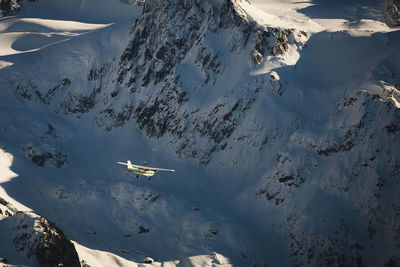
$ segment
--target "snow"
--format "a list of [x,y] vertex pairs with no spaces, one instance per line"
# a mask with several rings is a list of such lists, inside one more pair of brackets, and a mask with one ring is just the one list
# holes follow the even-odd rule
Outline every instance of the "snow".
[[17,174],[10,170],[11,164],[12,166],[13,157],[12,155],[6,152],[2,149],[0,151],[0,183],[4,183],[9,181],[14,178],[18,176]]
[[214,255],[210,256],[208,255],[204,255],[194,256],[189,258],[190,263],[194,266],[203,266],[216,267],[220,266],[227,267],[231,267],[234,265],[230,264],[229,259],[218,253],[214,252]]
[[[314,32],[327,31],[331,32],[346,31],[357,36],[370,36],[376,32],[386,32],[395,31],[383,23],[385,7],[383,5],[383,1],[371,0],[361,2],[356,0],[331,2],[324,0],[306,1],[286,0],[282,1],[274,0],[251,0],[250,4],[254,6],[250,8],[251,16],[257,20],[270,25],[292,28],[298,28],[308,32]],[[245,3],[242,5],[250,5]]]
[[1,185],[2,184],[6,183],[14,179],[18,178],[18,175],[9,168],[12,166],[13,158],[12,154],[11,154],[7,152],[2,149],[0,149],[0,197],[10,203],[19,210],[24,211],[30,211],[31,209],[13,199],[14,198],[10,197]]
[[[188,112],[198,108],[205,116],[213,112],[214,105],[222,104],[219,114],[227,113],[243,95],[256,98],[255,103],[239,122],[239,126],[228,139],[226,150],[216,152],[207,166],[199,165],[195,160],[177,157],[174,153],[174,141],[169,135],[149,140],[131,119],[122,127],[109,132],[95,127],[95,116],[103,107],[97,101],[93,111],[81,114],[63,114],[55,105],[66,93],[80,93],[87,95],[98,87],[104,86],[98,99],[121,109],[132,100],[131,94],[122,88],[114,99],[110,95],[114,68],[100,78],[104,81],[88,82],[87,75],[90,70],[117,60],[128,42],[130,27],[142,9],[113,0],[42,0],[27,3],[16,17],[0,18],[0,93],[0,136],[6,147],[0,151],[0,196],[21,210],[33,210],[53,221],[73,240],[81,260],[91,266],[243,266],[266,263],[278,266],[292,266],[289,233],[301,238],[315,230],[325,234],[339,221],[338,214],[354,228],[364,229],[364,223],[352,205],[370,197],[369,183],[373,185],[380,169],[369,169],[358,176],[366,179],[361,182],[349,174],[354,158],[374,152],[358,147],[349,152],[340,152],[330,157],[316,156],[314,149],[328,150],[330,145],[340,143],[342,136],[338,129],[356,124],[363,115],[361,100],[357,103],[360,109],[344,108],[343,115],[337,111],[343,98],[355,95],[366,103],[371,92],[385,94],[396,108],[400,108],[398,92],[394,83],[380,83],[375,75],[390,58],[395,62],[400,40],[399,32],[382,24],[378,8],[371,8],[373,1],[367,1],[368,10],[353,1],[330,4],[323,1],[259,0],[238,2],[248,17],[262,25],[305,31],[308,35],[299,41],[307,43],[305,48],[293,44],[284,55],[266,57],[261,65],[256,67],[249,64],[247,53],[231,53],[224,49],[224,42],[233,36],[210,36],[207,45],[211,51],[219,51],[219,59],[227,67],[215,84],[204,86],[200,67],[192,64],[196,51],[186,57],[175,70],[183,78],[178,85],[187,89],[189,97]],[[24,149],[28,143],[38,147],[38,151],[61,151],[67,155],[69,161],[59,169],[48,162],[40,168],[28,158]],[[115,162],[128,160],[141,164],[145,159],[150,165],[176,169],[176,173],[157,173],[151,181],[130,175]],[[297,188],[276,182],[275,173],[294,174],[298,170],[307,182]],[[45,106],[37,96],[37,91],[44,95],[66,77],[71,82]],[[267,197],[259,193],[262,188],[286,198],[281,206],[267,201]],[[195,147],[209,144],[206,137],[186,136]],[[17,88],[32,88],[31,100],[23,98]],[[145,92],[135,100],[146,102],[152,88],[145,88]],[[391,115],[386,113],[385,120],[375,128],[382,132]],[[389,139],[377,141],[381,150],[394,152],[385,146]],[[151,265],[141,263],[146,255],[156,259]],[[375,159],[382,167],[384,177],[390,166]],[[260,84],[266,85],[256,95],[251,92]],[[399,160],[382,157],[382,161],[390,160],[394,166]],[[298,215],[298,222],[288,222],[293,215]],[[395,197],[392,191],[385,189],[388,198]],[[382,238],[382,245],[393,244]],[[49,124],[56,130],[50,132]],[[276,92],[285,90],[281,96]]]
[[266,25],[276,27],[291,28],[295,28],[309,32],[315,32],[323,30],[322,26],[308,17],[298,12],[298,9],[307,7],[311,5],[310,1],[295,1],[287,0],[283,1],[271,0],[256,0],[251,2],[243,1],[239,2],[240,6],[244,9],[248,16],[262,25]]
[[0,43],[2,44],[0,48],[0,56],[37,51],[44,48],[83,34],[109,26],[109,24],[97,24],[83,23],[74,21],[58,20],[31,18],[6,18],[1,20],[0,25]]
[[73,242],[78,253],[80,258],[81,262],[90,266],[110,266],[133,267],[137,267],[152,266],[157,267],[162,266],[169,267],[173,267],[179,265],[179,261],[160,262],[144,263],[138,263],[131,261],[125,259],[114,254],[103,251],[94,250],[83,246],[76,242]]

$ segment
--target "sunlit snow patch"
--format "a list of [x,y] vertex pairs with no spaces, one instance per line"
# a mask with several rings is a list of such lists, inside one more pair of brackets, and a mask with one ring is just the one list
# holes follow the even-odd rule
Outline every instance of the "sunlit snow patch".
[[18,176],[18,175],[9,168],[11,167],[14,158],[12,154],[6,152],[2,149],[0,149],[0,184],[3,183],[7,182],[14,178]]
[[14,63],[6,61],[0,60],[0,70],[13,65]]
[[233,266],[230,262],[230,260],[226,257],[221,254],[214,252],[214,255],[202,255],[190,257],[189,258],[190,263],[194,266],[220,266],[229,267]]
[[13,179],[19,176],[18,175],[10,169],[14,158],[12,154],[8,153],[2,149],[0,149],[0,198],[2,198],[13,205],[15,207],[19,210],[22,211],[32,211],[29,208],[16,201],[8,195],[1,185],[2,184],[8,182]]
[[[16,54],[27,52],[33,52],[69,39],[83,34],[109,26],[111,24],[94,24],[72,21],[31,18],[16,19],[11,19],[0,21],[0,56]],[[2,67],[0,63],[0,69]]]

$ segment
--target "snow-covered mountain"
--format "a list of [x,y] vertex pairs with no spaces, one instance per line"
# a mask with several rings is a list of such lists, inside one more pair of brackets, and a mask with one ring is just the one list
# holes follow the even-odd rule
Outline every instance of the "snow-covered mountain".
[[0,211],[1,221],[1,241],[0,245],[2,249],[2,257],[0,262],[4,263],[8,263],[8,257],[21,258],[15,262],[10,262],[14,264],[24,262],[27,258],[30,265],[35,265],[36,261],[41,266],[59,266],[60,264],[64,266],[80,266],[78,255],[74,246],[61,230],[56,227],[55,224],[36,214],[29,212],[24,212],[18,210],[1,197],[0,202],[1,207]]
[[[243,1],[150,0],[144,1],[59,1],[41,0],[37,2],[23,2],[17,16],[0,18],[0,141],[4,175],[1,186],[2,207],[11,215],[0,221],[0,233],[21,229],[16,235],[22,235],[31,228],[45,236],[46,231],[56,233],[70,246],[70,238],[82,265],[96,266],[105,265],[135,266],[147,256],[154,258],[153,265],[224,266],[358,265],[377,266],[400,264],[400,91],[400,32],[394,27],[396,2],[369,1],[309,2],[265,0]],[[151,165],[177,169],[176,173],[157,174],[151,182],[131,176],[114,162],[128,160],[139,163],[147,160]],[[41,264],[40,258],[17,252],[19,244],[3,250],[7,243],[0,243],[0,256],[12,264]],[[31,251],[37,248],[34,242],[27,242],[22,251]],[[27,221],[26,228],[19,225],[20,220]],[[30,209],[12,207],[24,204]],[[11,170],[18,175],[6,176]]]

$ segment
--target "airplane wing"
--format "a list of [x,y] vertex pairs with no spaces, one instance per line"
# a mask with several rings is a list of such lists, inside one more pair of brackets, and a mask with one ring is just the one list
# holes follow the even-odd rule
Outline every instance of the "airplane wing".
[[131,164],[132,166],[137,168],[144,169],[149,169],[149,167],[139,165]]
[[175,172],[175,170],[171,169],[156,168],[148,167],[147,168],[147,169],[157,171],[166,171]]
[[162,171],[168,171],[175,172],[175,170],[171,169],[155,168],[146,166],[142,166],[133,164],[131,165],[134,166],[134,167],[146,170]]
[[[166,171],[175,172],[175,170],[171,169],[156,168],[144,166],[132,164],[129,164],[132,166],[136,168],[139,168],[145,170],[162,171]],[[128,166],[129,165],[128,163],[120,162],[116,162],[119,164]]]
[[143,169],[149,169],[148,167],[137,165],[130,163],[130,161],[128,161],[128,163],[121,162],[117,162],[117,164],[125,165],[126,166],[130,166]]

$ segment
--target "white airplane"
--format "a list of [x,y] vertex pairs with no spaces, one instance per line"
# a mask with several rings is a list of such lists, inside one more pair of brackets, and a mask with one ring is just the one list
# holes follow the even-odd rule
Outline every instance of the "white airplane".
[[147,177],[150,180],[153,175],[158,171],[166,171],[175,172],[175,170],[169,169],[155,168],[143,166],[132,164],[130,160],[128,160],[127,163],[121,162],[117,162],[117,163],[122,165],[126,165],[128,170],[129,171],[138,175],[142,175]]

